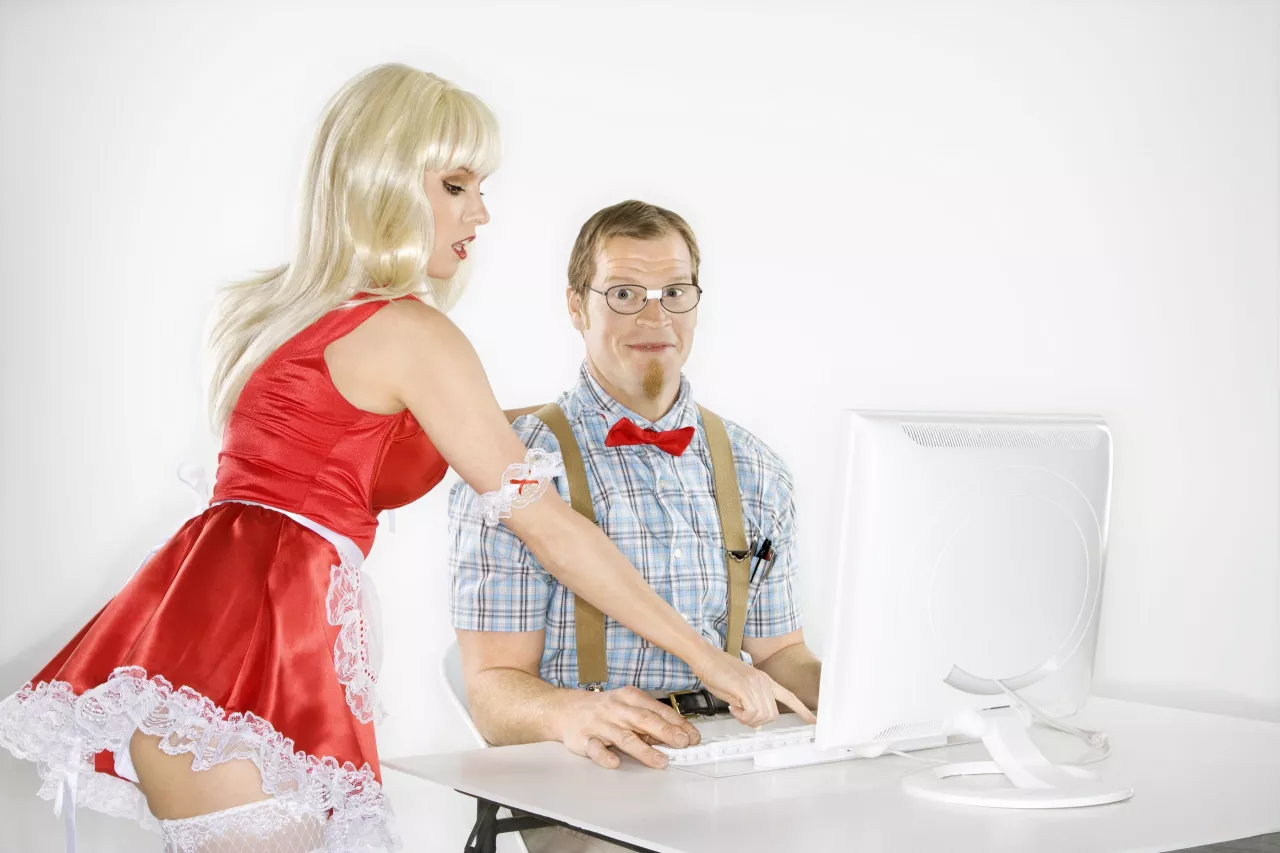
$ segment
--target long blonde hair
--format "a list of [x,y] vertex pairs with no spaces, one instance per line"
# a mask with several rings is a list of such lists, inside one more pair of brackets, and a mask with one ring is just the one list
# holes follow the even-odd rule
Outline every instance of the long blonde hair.
[[500,150],[496,119],[484,102],[448,81],[405,65],[389,64],[370,69],[348,82],[327,106],[313,142],[303,188],[293,262],[227,287],[209,337],[214,360],[208,402],[214,428],[223,428],[249,376],[280,345],[327,313],[361,294],[388,300],[416,293],[444,311],[453,306],[466,284],[468,262],[463,262],[452,280],[430,280],[425,270],[434,244],[435,224],[423,185],[425,170],[442,171],[464,168],[485,176],[497,167]]

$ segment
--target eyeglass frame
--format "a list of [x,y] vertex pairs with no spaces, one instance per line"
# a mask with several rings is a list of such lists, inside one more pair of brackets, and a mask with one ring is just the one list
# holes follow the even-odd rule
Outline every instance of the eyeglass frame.
[[[698,295],[698,300],[690,308],[683,311],[673,311],[662,302],[663,297],[659,295],[657,298],[663,310],[672,315],[682,315],[688,313],[697,308],[700,303],[703,290],[700,285],[692,282],[679,282],[665,285],[659,289],[644,288],[640,285],[623,282],[609,287],[604,290],[598,290],[588,285],[587,290],[606,296],[606,305],[613,311],[621,316],[634,316],[644,311],[649,301],[654,298],[653,294],[659,294],[668,287],[691,287],[695,289]],[[639,309],[630,313],[619,311],[608,302],[608,292],[621,287],[628,287],[644,290],[646,296]]]

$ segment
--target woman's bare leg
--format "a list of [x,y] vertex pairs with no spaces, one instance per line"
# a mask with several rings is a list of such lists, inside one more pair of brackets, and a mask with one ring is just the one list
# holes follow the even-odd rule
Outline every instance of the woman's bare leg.
[[192,771],[193,757],[189,754],[171,756],[159,749],[160,738],[135,732],[130,742],[130,756],[152,815],[158,818],[171,853],[309,853],[323,849],[324,821],[319,816],[295,814],[263,791],[260,772],[250,760],[230,760],[201,771]]

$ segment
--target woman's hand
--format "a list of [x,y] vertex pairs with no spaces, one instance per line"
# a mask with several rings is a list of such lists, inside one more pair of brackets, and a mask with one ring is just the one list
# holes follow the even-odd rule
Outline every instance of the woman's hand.
[[770,676],[721,650],[707,646],[708,655],[704,662],[694,666],[695,672],[708,690],[729,704],[732,715],[745,725],[756,727],[777,718],[779,714],[777,704],[781,702],[796,712],[807,723],[816,723],[816,716],[789,691],[775,682]]

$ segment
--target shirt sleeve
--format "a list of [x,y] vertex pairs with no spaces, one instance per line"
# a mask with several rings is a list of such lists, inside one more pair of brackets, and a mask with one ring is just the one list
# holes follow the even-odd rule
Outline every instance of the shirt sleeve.
[[[520,632],[544,629],[553,580],[521,540],[504,523],[486,524],[480,512],[478,492],[460,480],[449,492],[449,562],[451,577],[450,621],[455,629],[496,632]],[[528,448],[558,452],[558,444],[550,430],[531,415],[517,419],[514,429]],[[559,477],[555,485],[564,492]]]
[[763,562],[756,578],[752,583],[753,602],[748,612],[744,632],[747,637],[763,638],[779,636],[802,629],[802,622],[795,589],[796,569],[796,518],[793,481],[789,471],[779,459],[775,487],[767,490],[768,504],[767,516],[772,522],[762,535],[771,539],[776,556],[771,568],[765,576],[767,565]]

